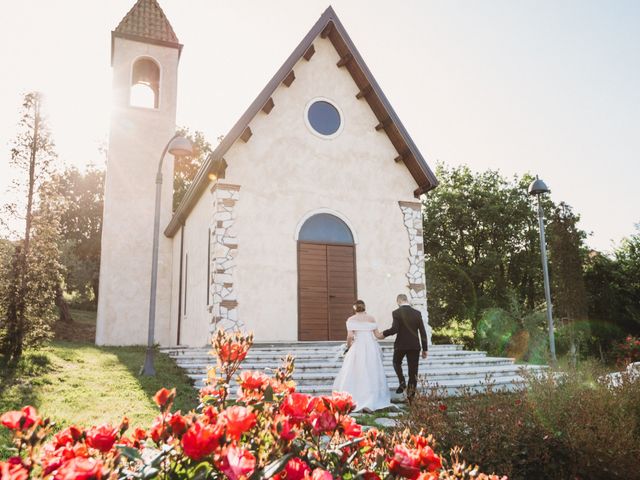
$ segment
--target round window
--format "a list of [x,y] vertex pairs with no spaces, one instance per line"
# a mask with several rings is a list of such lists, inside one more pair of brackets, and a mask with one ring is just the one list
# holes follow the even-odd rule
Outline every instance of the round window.
[[313,130],[322,136],[329,137],[337,135],[342,125],[341,115],[337,107],[325,99],[313,101],[307,108],[307,117],[308,123]]

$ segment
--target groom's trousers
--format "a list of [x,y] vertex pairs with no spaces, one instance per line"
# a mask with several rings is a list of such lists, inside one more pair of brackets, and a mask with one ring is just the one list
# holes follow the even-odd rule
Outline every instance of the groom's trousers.
[[[417,384],[417,379],[420,351],[421,350],[410,349],[412,350],[394,349],[393,360],[393,366],[397,376],[401,385],[407,385],[410,391],[415,391]],[[403,372],[402,365],[405,356],[407,357],[409,381],[405,383],[405,378]]]

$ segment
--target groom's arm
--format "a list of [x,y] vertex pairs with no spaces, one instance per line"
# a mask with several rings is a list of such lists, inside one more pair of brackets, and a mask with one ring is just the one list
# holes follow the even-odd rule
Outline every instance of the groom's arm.
[[391,328],[387,329],[382,332],[384,337],[386,337],[397,334],[398,333],[399,325],[399,320],[394,311],[393,316],[393,320]]
[[428,351],[428,342],[425,328],[421,313],[419,313],[418,324],[423,353]]

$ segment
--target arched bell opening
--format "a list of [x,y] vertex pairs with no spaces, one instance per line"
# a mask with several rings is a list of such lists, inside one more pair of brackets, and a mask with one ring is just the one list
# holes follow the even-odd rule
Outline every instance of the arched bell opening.
[[148,57],[142,57],[135,61],[132,68],[130,95],[130,106],[155,109],[159,108],[159,101],[160,69],[157,63],[152,59]]

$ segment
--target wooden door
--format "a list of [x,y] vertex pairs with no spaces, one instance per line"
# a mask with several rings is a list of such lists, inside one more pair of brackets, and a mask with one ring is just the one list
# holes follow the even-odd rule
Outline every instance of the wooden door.
[[356,298],[355,253],[354,245],[336,245],[299,242],[298,246],[299,340],[344,340],[346,336],[345,320],[353,314],[352,306]]

